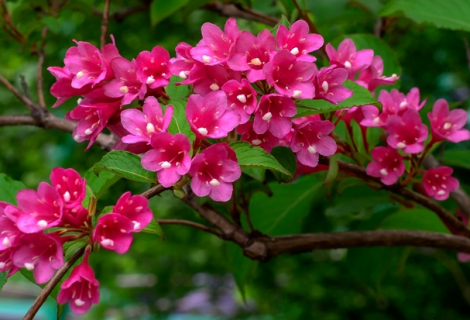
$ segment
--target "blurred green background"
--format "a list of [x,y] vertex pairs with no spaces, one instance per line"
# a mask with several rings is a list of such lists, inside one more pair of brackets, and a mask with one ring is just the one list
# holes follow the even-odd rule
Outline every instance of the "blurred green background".
[[[242,256],[241,250],[211,235],[187,227],[164,225],[165,241],[154,235],[137,234],[130,251],[123,256],[104,250],[92,254],[91,262],[101,285],[101,302],[85,315],[79,317],[66,313],[67,319],[255,319],[260,320],[291,319],[468,319],[470,303],[469,265],[457,262],[456,253],[428,249],[384,248],[316,251],[311,253],[282,256],[265,263],[255,263]],[[416,85],[427,102],[422,114],[423,120],[437,98],[446,98],[452,106],[469,109],[470,75],[465,43],[470,38],[468,32],[440,29],[432,25],[420,25],[402,16],[379,19],[385,53],[394,52],[383,57],[386,65],[400,71],[401,79],[397,86],[404,94]],[[42,0],[5,1],[15,24],[28,39],[22,44],[15,42],[4,30],[0,30],[0,73],[21,89],[20,74],[25,77],[32,99],[36,100],[36,72],[37,56],[31,53],[33,46],[41,44],[41,28],[48,25],[45,66],[63,66],[64,53],[73,44],[72,39],[86,41],[99,45],[101,19],[99,11],[103,9],[103,1],[93,0],[64,1],[57,17],[49,16],[50,1]],[[211,22],[223,27],[227,18],[207,9],[214,1],[161,1],[158,8],[149,1],[111,0],[111,14],[137,6],[145,8],[120,20],[110,19],[108,32],[114,36],[121,55],[129,59],[136,57],[139,52],[161,45],[174,57],[176,44],[183,41],[195,45],[201,39],[200,28],[203,23]],[[0,171],[32,188],[36,188],[39,182],[48,180],[49,171],[56,166],[71,167],[83,174],[106,153],[97,146],[84,153],[86,145],[74,143],[71,134],[25,126],[0,128]],[[301,232],[317,232],[372,229],[400,208],[386,193],[373,190],[352,180],[344,181],[315,189],[303,205],[298,227]],[[326,42],[338,43],[343,38],[353,34],[373,34],[378,22],[378,13],[389,0],[308,0],[299,2],[313,20]],[[150,201],[156,218],[178,218],[203,222],[197,215],[168,191]],[[446,163],[452,164],[465,189],[470,183],[468,142],[457,145],[446,144],[434,153]],[[280,18],[283,13],[292,21],[298,18],[298,12],[290,1],[241,0],[224,2]],[[149,186],[120,179],[99,201],[102,206],[113,204],[125,190],[141,193]],[[27,109],[6,89],[0,85],[0,115],[26,113]],[[0,304],[8,296],[25,296],[12,293],[25,283],[20,273],[8,282],[0,296]],[[270,27],[258,22],[236,19],[240,28],[255,33]],[[185,5],[152,26],[152,22],[172,3],[181,3]],[[72,99],[52,112],[58,116],[63,116],[76,105],[76,99]],[[47,90],[56,80],[45,70],[44,86]],[[304,182],[314,185],[323,179],[314,175]],[[46,91],[46,105],[51,106],[56,100]],[[450,200],[443,204],[455,212],[456,205]],[[287,192],[289,185],[277,188],[278,193]],[[243,288],[243,294],[237,289],[236,282]],[[272,203],[266,199],[266,212]]]

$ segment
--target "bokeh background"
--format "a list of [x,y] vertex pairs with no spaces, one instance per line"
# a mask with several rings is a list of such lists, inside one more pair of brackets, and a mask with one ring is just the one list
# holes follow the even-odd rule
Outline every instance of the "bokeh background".
[[[183,226],[164,226],[165,241],[155,235],[138,234],[129,252],[123,255],[103,250],[91,255],[91,262],[101,285],[101,302],[80,318],[64,310],[65,319],[260,319],[323,319],[327,320],[346,319],[468,319],[470,308],[470,267],[458,262],[455,253],[427,249],[385,248],[316,251],[311,253],[282,256],[266,263],[255,263],[242,256],[238,249],[209,234]],[[404,94],[416,85],[427,102],[422,112],[424,120],[436,99],[446,98],[452,106],[468,110],[470,91],[469,54],[464,43],[470,38],[467,32],[440,29],[432,25],[419,25],[405,17],[379,18],[378,13],[388,0],[302,0],[298,3],[306,10],[325,40],[336,45],[347,36],[361,34],[380,35],[390,55],[384,56],[386,67],[392,65],[402,78],[396,86]],[[41,40],[41,29],[48,25],[45,66],[63,66],[64,55],[75,39],[99,45],[102,0],[66,0],[57,17],[47,15],[51,1],[41,0],[5,1],[18,29],[28,37],[23,45],[15,41],[0,28],[0,73],[21,90],[20,76],[24,76],[32,98],[36,99],[36,76],[37,56],[30,52]],[[56,166],[71,167],[83,174],[106,153],[96,146],[85,152],[86,143],[77,144],[69,133],[24,126],[14,127],[0,127],[0,171],[32,188],[36,188],[39,182],[48,180],[49,172]],[[201,39],[200,26],[208,21],[223,27],[227,18],[209,9],[214,1],[193,0],[157,23],[152,25],[151,1],[137,1],[111,0],[111,14],[137,6],[144,8],[122,19],[110,19],[108,32],[114,36],[121,55],[129,59],[135,58],[138,53],[158,45],[165,47],[174,58],[176,44],[183,41],[195,45]],[[336,186],[316,188],[307,200],[308,212],[302,217],[300,231],[307,232],[353,230],[375,228],[377,219],[397,210],[398,206],[386,193],[375,191],[365,186],[350,188],[344,185],[340,196]],[[38,290],[18,273],[4,287],[0,295],[0,308],[25,312]],[[443,162],[453,166],[464,188],[470,185],[470,154],[468,142],[457,145],[444,145],[434,153]],[[167,191],[151,200],[151,208],[157,218],[179,218],[202,222],[197,214]],[[299,13],[290,1],[258,0],[223,1],[278,18],[283,14],[291,21],[298,19]],[[138,194],[147,189],[148,185],[120,180],[98,201],[102,206],[113,204],[126,189]],[[7,90],[0,86],[0,115],[27,113],[27,109]],[[239,28],[256,33],[271,26],[238,18]],[[45,70],[44,79],[47,106],[51,106],[56,100],[47,92],[55,79]],[[52,112],[62,117],[77,104],[72,99]],[[55,305],[50,300],[50,309],[43,311],[43,319],[55,319]],[[451,200],[443,204],[454,212],[456,207]]]

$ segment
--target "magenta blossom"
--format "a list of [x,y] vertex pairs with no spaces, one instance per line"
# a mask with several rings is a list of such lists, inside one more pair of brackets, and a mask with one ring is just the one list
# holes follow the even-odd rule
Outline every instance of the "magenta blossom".
[[335,126],[329,121],[308,121],[297,127],[291,140],[291,150],[296,153],[298,161],[304,165],[311,167],[316,167],[318,163],[319,155],[329,156],[335,154],[337,147],[336,142],[328,135],[333,131]]
[[186,79],[190,73],[196,62],[192,57],[190,53],[192,46],[186,43],[182,42],[177,45],[175,49],[177,57],[170,60],[172,64],[170,68],[172,74],[179,76],[181,78]]
[[227,98],[224,92],[219,90],[210,93],[204,97],[195,94],[189,97],[186,108],[186,117],[190,125],[191,129],[199,139],[206,138],[214,138],[216,139],[226,137],[228,133],[234,129],[240,122],[240,117],[233,110],[227,110]]
[[470,139],[470,132],[466,129],[462,129],[466,124],[468,115],[466,111],[461,109],[456,109],[449,111],[448,103],[443,99],[438,99],[434,105],[432,113],[428,113],[428,118],[430,119],[432,131],[433,139],[437,141],[447,140],[456,143]]
[[170,70],[170,56],[167,50],[160,46],[155,46],[151,52],[147,51],[143,51],[138,55],[136,59],[137,73],[137,77],[139,81],[146,85],[150,88],[154,89],[159,87],[163,87],[169,84],[171,75]]
[[155,97],[149,97],[144,101],[143,111],[133,108],[122,111],[121,116],[122,126],[131,134],[122,137],[122,142],[130,144],[145,142],[149,145],[152,136],[161,132],[166,132],[171,121],[173,113],[173,108],[170,104],[167,108],[164,115],[162,115],[162,109],[158,101]]
[[58,99],[52,107],[54,108],[59,106],[69,99],[74,96],[81,96],[86,94],[92,90],[91,84],[86,85],[78,89],[72,87],[71,83],[73,78],[73,74],[65,68],[55,67],[50,67],[46,69],[55,77],[57,81],[53,84],[50,90],[51,95]]
[[324,40],[322,36],[318,34],[309,34],[310,29],[307,23],[303,20],[299,20],[292,24],[288,31],[285,25],[280,25],[276,33],[277,43],[280,50],[284,49],[295,55],[298,60],[303,61],[312,62],[316,61],[316,58],[307,54],[319,49],[323,46]]
[[246,79],[242,79],[241,82],[234,80],[230,80],[223,85],[222,89],[226,94],[227,98],[228,108],[236,112],[240,117],[240,124],[244,124],[250,119],[250,115],[256,110],[257,104],[257,98],[256,100],[257,93],[249,83]]
[[[17,217],[9,213],[12,212],[19,213],[19,209],[10,205],[10,204],[0,201],[0,251],[2,251],[15,246],[18,238],[22,233],[18,228],[16,224]],[[7,207],[12,209],[14,210],[6,210]]]
[[360,125],[366,127],[380,127],[385,125],[385,124],[379,114],[379,109],[376,107],[372,105],[366,105],[360,108],[363,113],[363,118],[360,122]]
[[421,152],[424,148],[423,144],[428,135],[428,130],[427,126],[423,124],[419,115],[418,112],[412,109],[408,109],[401,117],[397,115],[390,116],[387,120],[386,129],[389,134],[387,138],[387,142],[389,146],[395,149],[402,149],[404,152],[414,154]]
[[453,169],[449,167],[444,166],[433,169],[429,169],[425,174],[422,181],[425,190],[428,195],[435,198],[437,200],[444,200],[449,197],[449,193],[455,190],[459,187],[459,181],[455,178],[451,176]]
[[380,178],[382,183],[386,185],[391,185],[397,182],[400,176],[404,173],[405,167],[403,161],[403,157],[394,149],[386,147],[377,147],[372,150],[371,154],[374,161],[368,164],[366,171],[369,176]]
[[103,81],[111,79],[113,76],[113,71],[110,67],[110,61],[119,56],[118,50],[114,44],[115,43],[104,46],[102,52],[90,43],[81,41],[74,41],[77,43],[77,47],[72,47],[67,50],[64,60],[65,68],[74,76],[71,82],[71,86],[74,88],[79,89],[89,84],[94,86]]
[[41,284],[45,283],[50,280],[56,270],[60,268],[64,264],[63,257],[62,243],[60,237],[52,233],[47,234],[37,233],[25,234],[20,237],[18,247],[13,253],[12,258],[14,265],[20,268],[25,268],[33,272],[36,283]]
[[202,41],[195,47],[191,49],[191,56],[196,60],[207,65],[215,65],[223,63],[229,59],[231,52],[231,50],[238,36],[239,32],[235,18],[229,18],[225,25],[224,32],[217,26],[211,23],[204,23],[201,29],[202,33]]
[[342,68],[338,68],[335,66],[331,66],[320,69],[315,75],[313,82],[315,86],[315,98],[323,99],[328,101],[334,104],[337,104],[342,101],[352,96],[353,92],[342,85],[342,83],[348,78],[348,73],[346,69]]
[[12,260],[11,257],[13,255],[14,251],[15,248],[6,248],[8,249],[0,250],[0,272],[4,272],[8,271],[7,278],[14,274],[18,271],[20,270],[20,268],[14,265]]
[[363,70],[360,74],[356,82],[368,89],[370,91],[374,91],[378,86],[383,85],[391,85],[395,83],[399,78],[396,74],[391,75],[393,76],[387,77],[383,76],[383,72],[384,68],[383,63],[383,59],[379,56],[374,56],[370,66]]
[[192,177],[191,183],[191,187],[193,191],[197,196],[202,197],[207,195],[215,201],[219,201],[223,202],[227,201],[231,198],[233,189],[232,183],[240,178],[241,174],[241,170],[234,151],[229,147],[227,143],[217,143],[207,148],[193,159],[189,173]]
[[252,83],[260,80],[264,80],[265,76],[263,72],[263,68],[266,63],[270,61],[270,56],[276,51],[276,41],[269,30],[264,30],[256,37],[248,31],[241,31],[233,48],[232,53],[228,62],[229,67],[233,70],[242,71],[247,71],[246,74],[248,80]]
[[312,82],[310,80],[315,72],[316,68],[313,64],[305,61],[297,61],[296,57],[293,54],[286,50],[282,50],[275,54],[271,61],[265,64],[264,71],[266,77],[266,81],[277,90],[280,94],[297,99],[312,99],[315,94],[315,89]]
[[194,92],[203,96],[204,96],[213,91],[220,90],[225,83],[230,80],[241,81],[241,72],[228,69],[221,65],[212,66],[208,66],[201,64],[196,64],[191,71],[189,75],[189,78],[182,82],[184,84],[193,84]]
[[50,179],[53,186],[57,191],[61,197],[65,207],[70,208],[76,207],[77,205],[81,205],[81,203],[85,197],[86,193],[86,180],[80,176],[76,170],[70,168],[66,169],[56,167],[58,168],[53,169],[50,175]]
[[279,139],[273,135],[270,131],[266,131],[265,133],[261,134],[257,134],[253,129],[253,122],[248,122],[237,127],[237,133],[242,135],[240,141],[246,141],[254,146],[258,146],[264,149],[266,152],[270,153],[273,148],[279,145]]
[[117,213],[110,213],[104,215],[99,218],[93,233],[93,241],[100,243],[103,248],[114,251],[117,253],[122,254],[128,251],[133,239],[132,233],[134,230],[135,224],[125,216]]
[[63,213],[63,200],[55,188],[45,182],[41,182],[38,187],[38,191],[27,189],[18,191],[16,198],[19,206],[23,212],[18,216],[17,225],[20,230],[25,233],[35,233],[51,227],[58,226],[62,224],[61,218]]
[[263,95],[260,100],[258,108],[255,114],[253,129],[258,134],[263,134],[269,130],[276,138],[282,138],[289,133],[292,127],[292,122],[291,118],[298,113],[294,103],[290,98],[277,94],[270,94],[268,95]]
[[374,53],[372,49],[366,49],[357,51],[353,40],[348,38],[342,41],[339,45],[337,51],[330,45],[332,44],[327,44],[325,48],[329,59],[330,59],[330,64],[334,64],[344,68],[349,71],[349,79],[354,79],[354,75],[358,72],[365,69],[372,63],[373,55]]
[[115,98],[122,98],[121,105],[122,106],[129,104],[137,98],[143,99],[146,93],[147,88],[146,84],[139,81],[137,77],[137,68],[135,60],[129,61],[121,56],[111,61],[111,68],[114,70],[115,78],[103,86],[104,92],[108,97]]
[[157,171],[157,177],[159,182],[165,187],[170,187],[178,181],[182,175],[188,173],[191,165],[191,158],[189,154],[191,147],[189,139],[184,134],[177,134],[173,136],[168,133],[160,133],[152,137],[151,145],[154,149],[147,152],[142,159],[142,166],[149,171]]
[[126,192],[119,198],[116,204],[113,208],[113,213],[117,213],[122,215],[129,219],[133,224],[133,232],[139,232],[149,224],[153,217],[153,213],[148,207],[148,200],[144,197],[140,195],[136,195],[132,196],[130,192]]
[[99,283],[96,279],[93,270],[89,265],[88,260],[88,253],[86,253],[82,262],[72,270],[70,275],[61,285],[61,289],[57,297],[57,301],[60,305],[70,301],[70,309],[76,314],[82,314],[89,310],[92,304],[97,304],[100,298],[99,287]]
[[105,128],[110,118],[119,110],[120,104],[120,100],[115,99],[105,96],[102,88],[99,88],[92,91],[82,100],[78,106],[68,113],[66,115],[66,119],[71,121],[78,122],[78,123],[73,132],[73,139],[78,142],[89,140],[89,143],[87,149],[91,147],[101,131]]

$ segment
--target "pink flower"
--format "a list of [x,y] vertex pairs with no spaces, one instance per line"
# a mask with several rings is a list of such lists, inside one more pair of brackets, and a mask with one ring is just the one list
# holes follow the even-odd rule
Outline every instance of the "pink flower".
[[260,100],[258,108],[255,114],[253,129],[258,134],[263,134],[269,130],[276,138],[282,138],[289,133],[292,127],[292,121],[290,118],[294,116],[297,112],[294,102],[290,98],[277,94],[271,94],[267,95],[263,95]]
[[377,147],[372,150],[371,154],[374,161],[368,164],[366,171],[369,176],[380,178],[382,182],[386,185],[391,185],[397,182],[400,176],[404,173],[405,167],[402,156],[394,149],[386,147]]
[[12,260],[15,266],[29,270],[32,270],[36,283],[41,284],[45,283],[50,280],[56,270],[63,266],[63,256],[62,243],[60,237],[52,233],[47,234],[37,233],[32,234],[25,234],[20,237],[18,241],[18,247],[12,255]]
[[348,78],[348,73],[346,69],[342,68],[338,68],[335,66],[331,66],[320,69],[316,74],[314,78],[313,82],[315,86],[315,98],[323,99],[328,101],[334,104],[337,104],[342,101],[352,96],[353,92],[342,85],[341,84]]
[[155,134],[167,131],[169,125],[171,121],[173,113],[173,108],[170,104],[166,110],[164,115],[162,117],[162,109],[158,101],[155,97],[149,97],[144,101],[143,112],[135,108],[127,109],[121,112],[121,116],[122,126],[131,134],[122,137],[122,142],[130,144],[144,142],[150,144],[151,137]]
[[144,98],[147,88],[146,84],[139,81],[137,77],[137,68],[135,60],[130,61],[121,57],[111,60],[111,67],[115,73],[115,78],[103,86],[105,95],[112,98],[122,98],[121,105],[122,106],[129,104],[137,98],[142,99]]
[[103,53],[97,48],[88,42],[76,41],[78,47],[73,47],[69,48],[64,59],[65,66],[74,76],[70,85],[74,88],[79,89],[89,84],[94,86],[103,81],[111,79],[113,76],[113,70],[109,67],[110,61],[119,56],[118,50],[114,44],[108,44],[103,49]]
[[372,49],[366,49],[357,51],[353,40],[348,38],[342,41],[339,45],[337,51],[329,44],[326,45],[326,52],[330,60],[330,64],[334,64],[344,68],[349,71],[349,79],[354,79],[354,75],[358,72],[368,67],[372,63],[373,55],[374,53]]
[[224,32],[217,26],[211,23],[204,23],[201,29],[202,33],[202,40],[197,46],[191,49],[191,55],[196,60],[207,65],[215,65],[224,63],[230,58],[231,50],[238,36],[239,32],[235,18],[229,18],[225,25]]
[[444,200],[449,197],[449,193],[455,190],[459,187],[459,181],[455,178],[451,176],[453,169],[449,167],[444,166],[433,169],[430,169],[425,173],[422,181],[425,190],[428,195],[435,198],[437,200]]
[[234,46],[228,62],[229,67],[233,70],[242,71],[247,71],[246,74],[248,80],[252,83],[260,80],[264,80],[265,76],[263,70],[264,65],[270,60],[270,56],[276,51],[276,41],[269,30],[264,30],[256,37],[248,31],[241,31]]
[[383,63],[383,59],[379,56],[374,56],[371,65],[362,71],[356,81],[360,84],[365,86],[369,91],[374,91],[378,86],[383,85],[391,85],[395,83],[399,78],[395,73],[390,77],[383,76],[383,70],[384,68]]
[[276,36],[278,46],[280,50],[286,49],[296,56],[298,60],[303,61],[312,62],[316,61],[316,58],[307,54],[319,49],[323,46],[324,40],[322,36],[318,34],[310,34],[308,24],[303,20],[299,20],[292,24],[289,30],[283,25],[279,26]]
[[179,76],[181,78],[186,79],[190,73],[191,70],[194,66],[196,62],[193,59],[190,53],[192,46],[186,43],[182,42],[177,45],[175,49],[177,58],[171,60],[172,63],[170,69],[172,74]]
[[395,115],[388,117],[386,124],[386,130],[389,134],[387,138],[387,142],[389,146],[395,149],[403,149],[403,152],[414,154],[421,152],[424,148],[423,144],[426,139],[428,134],[428,127],[422,123],[418,112],[412,109],[409,109],[404,112],[402,116]]
[[17,218],[15,216],[11,216],[6,209],[8,207],[14,207],[13,211],[20,211],[16,208],[7,203],[0,201],[0,251],[2,251],[15,246],[18,238],[22,233],[17,227],[16,222]]
[[38,192],[28,189],[18,191],[16,198],[19,206],[23,212],[18,216],[17,225],[20,230],[25,233],[35,233],[51,227],[58,226],[62,224],[61,218],[63,213],[63,201],[61,197],[54,187],[44,182],[39,183]]
[[203,96],[209,94],[210,92],[219,90],[227,81],[232,80],[241,81],[241,72],[228,69],[221,65],[211,66],[207,66],[199,63],[194,66],[189,75],[189,78],[182,82],[184,84],[193,84],[194,92]]
[[[115,135],[120,139],[113,145],[112,150],[123,150],[137,154],[145,153],[152,148],[146,141],[144,142],[130,144],[124,143],[121,139],[125,136],[130,135],[130,132],[125,129],[122,124],[121,119],[120,112],[117,112],[112,118],[110,122],[108,123],[107,128]],[[124,111],[123,109],[119,111]]]
[[65,226],[70,225],[78,228],[84,226],[85,221],[87,221],[88,217],[89,214],[88,209],[85,208],[80,204],[72,208],[64,208],[62,219],[62,220]]
[[207,148],[201,153],[194,157],[189,173],[192,177],[191,183],[191,187],[195,194],[200,197],[208,196],[215,201],[225,202],[231,198],[233,189],[232,183],[240,178],[241,174],[241,170],[234,151],[229,147],[227,143],[217,143]]
[[66,208],[72,208],[82,204],[81,203],[85,197],[86,193],[86,182],[84,178],[80,177],[77,171],[71,168],[65,169],[57,167],[52,170],[50,177],[51,182],[53,186],[59,194]]
[[130,220],[133,224],[133,228],[132,232],[139,232],[149,224],[153,217],[153,213],[148,207],[148,200],[144,197],[140,195],[136,195],[132,196],[130,192],[126,192],[119,198],[116,204],[113,208],[113,213],[121,214]]
[[230,80],[223,85],[222,89],[226,94],[227,98],[228,108],[236,112],[240,117],[240,124],[246,123],[250,119],[250,115],[254,112],[257,106],[257,93],[249,83],[246,79],[242,79],[241,82],[234,80]]
[[66,68],[54,67],[50,67],[46,69],[55,77],[57,81],[53,84],[50,90],[51,95],[58,99],[52,107],[54,108],[59,106],[69,99],[74,96],[80,96],[86,94],[92,90],[91,84],[86,85],[78,89],[75,88],[71,85],[74,75],[69,72]]
[[99,218],[93,233],[93,241],[100,243],[103,248],[114,251],[117,253],[122,254],[128,251],[133,239],[132,233],[135,225],[125,216],[117,213],[110,213],[104,215]]
[[61,289],[57,297],[57,301],[60,305],[70,301],[70,309],[76,314],[83,314],[90,308],[92,304],[97,304],[100,298],[99,287],[99,283],[96,279],[93,270],[89,265],[88,260],[88,253],[86,253],[82,262],[72,270],[70,275],[61,285]]
[[8,249],[1,250],[0,253],[0,272],[4,272],[9,271],[7,275],[7,278],[14,274],[18,271],[20,270],[20,268],[14,265],[12,259],[11,260],[12,255],[14,252],[15,248],[6,248]]
[[267,131],[263,134],[257,134],[253,129],[253,122],[248,122],[237,127],[237,133],[242,135],[240,140],[248,142],[254,146],[258,146],[262,148],[267,152],[270,153],[273,148],[279,145],[279,139],[274,136],[270,131]]
[[139,81],[146,85],[150,88],[154,89],[159,87],[163,87],[169,84],[170,80],[169,79],[171,75],[170,70],[170,58],[169,54],[167,50],[160,46],[155,46],[151,52],[147,51],[143,51],[138,55],[136,59],[137,71],[137,77]]
[[315,94],[315,89],[312,82],[310,81],[316,69],[314,64],[304,61],[297,61],[296,57],[287,50],[282,50],[275,54],[271,61],[265,64],[264,71],[266,77],[266,81],[277,90],[280,94],[297,99],[312,99]]
[[385,124],[382,119],[379,115],[379,109],[376,107],[372,105],[366,105],[360,108],[360,109],[363,113],[364,118],[360,121],[360,125],[366,127],[380,127],[385,125]]
[[81,101],[79,106],[78,106],[68,113],[66,115],[66,119],[71,121],[78,122],[78,123],[73,132],[73,137],[75,141],[80,142],[87,140],[90,140],[87,149],[93,144],[99,134],[106,126],[110,118],[119,110],[120,104],[120,100],[115,99],[105,96],[102,88],[99,88],[92,91]]
[[186,117],[190,125],[191,129],[200,139],[205,138],[214,138],[216,139],[226,137],[228,133],[234,129],[240,122],[240,118],[233,110],[227,110],[227,98],[225,93],[221,91],[214,91],[203,97],[199,95],[191,95],[188,100],[186,108]]
[[154,149],[147,152],[142,159],[142,166],[149,171],[157,171],[158,181],[165,187],[170,187],[174,184],[185,174],[189,171],[191,164],[191,158],[189,154],[191,147],[189,139],[184,134],[177,134],[173,136],[168,133],[160,133],[152,137],[151,145]]
[[326,156],[332,155],[336,152],[337,146],[334,140],[328,135],[333,131],[335,126],[329,121],[316,121],[318,122],[308,121],[297,127],[294,132],[291,142],[291,150],[296,153],[298,161],[304,165],[314,167],[318,165],[319,154]]
[[466,111],[461,109],[456,109],[449,111],[448,103],[443,99],[438,99],[434,105],[432,113],[428,113],[428,118],[430,119],[433,138],[436,141],[448,140],[448,141],[456,143],[470,139],[470,133],[467,129],[462,129],[466,124],[468,115]]

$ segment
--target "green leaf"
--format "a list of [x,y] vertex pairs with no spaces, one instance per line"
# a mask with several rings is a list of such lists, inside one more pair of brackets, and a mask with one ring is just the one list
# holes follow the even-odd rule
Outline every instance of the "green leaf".
[[403,15],[419,24],[424,23],[432,24],[439,28],[455,30],[461,30],[470,32],[470,1],[466,0],[392,0],[386,4],[378,14],[382,16],[394,16]]
[[104,156],[100,162],[93,167],[93,171],[96,173],[103,171],[108,171],[127,179],[140,182],[152,183],[156,183],[156,176],[155,172],[151,172],[144,169],[141,164],[141,159],[138,155],[125,151],[111,151]]
[[108,171],[103,171],[99,173],[99,175],[93,174],[93,168],[85,172],[85,177],[87,184],[91,189],[98,199],[115,183],[122,177],[120,176]]
[[26,187],[22,182],[13,180],[13,179],[2,173],[0,173],[0,201],[2,201],[16,205],[17,204],[16,199],[16,195],[20,190],[25,189],[26,189]]
[[189,94],[190,91],[189,86],[185,85],[176,86],[174,82],[179,82],[183,81],[183,79],[177,76],[172,76],[170,82],[166,88],[166,92],[169,96],[171,100],[187,98]]
[[244,167],[246,168],[242,168],[242,172],[251,177],[261,182],[262,182],[265,180],[266,170],[267,169],[250,167]]
[[271,155],[267,153],[262,148],[253,146],[249,143],[244,141],[240,141],[232,144],[230,146],[236,152],[238,163],[241,167],[255,167],[268,169],[274,172],[274,170],[292,177],[292,174],[285,168]]
[[113,211],[113,207],[115,206],[107,206],[105,207],[101,210],[100,215],[107,214],[107,213],[111,213]]
[[273,172],[276,178],[280,182],[288,182],[292,181],[293,177],[295,174],[297,168],[296,159],[295,155],[290,148],[281,146],[277,146],[271,150],[271,155],[275,157],[278,162],[286,169],[291,173],[291,175],[287,175],[277,172]]
[[273,235],[292,234],[300,232],[302,219],[308,215],[310,211],[310,201],[315,195],[317,191],[321,186],[322,182],[315,176],[303,176],[289,185],[283,185],[276,183],[272,183],[268,184],[274,194],[270,197],[263,193],[258,193],[254,194],[250,202],[249,209],[251,220],[255,228],[266,234]]
[[338,164],[337,160],[336,155],[331,155],[329,161],[329,167],[326,178],[323,184],[328,184],[332,182],[336,179],[338,172]]
[[188,2],[183,9],[183,18],[185,19],[189,18],[187,17],[196,10],[205,5],[213,1],[214,0],[192,0]]
[[97,199],[96,198],[96,196],[95,196],[93,191],[89,185],[87,183],[86,188],[86,194],[82,202],[82,206],[88,209],[89,208],[90,200],[93,198]]
[[150,223],[143,229],[142,228],[141,232],[154,234],[158,235],[164,240],[165,240],[165,236],[163,231],[160,225],[157,221],[156,219],[152,219]]
[[7,276],[6,278],[8,272],[4,272],[0,273],[0,293],[3,287],[6,283],[8,279],[7,280]]
[[237,245],[231,242],[225,242],[227,259],[228,266],[232,273],[234,277],[237,287],[239,290],[243,299],[245,299],[245,286],[253,275],[257,267],[259,262],[250,259],[244,256],[241,248]]
[[285,26],[289,29],[291,25],[286,16],[284,15],[283,14],[278,24],[271,29],[271,32],[275,38],[276,36],[276,35],[280,25],[284,25]]
[[373,105],[380,106],[381,104],[377,100],[368,90],[361,86],[350,80],[346,80],[343,84],[344,86],[353,91],[353,96],[335,105],[327,101],[323,100],[302,100],[297,103],[297,113],[295,117],[302,117],[310,115],[326,113],[331,112],[338,110],[343,109],[354,107],[358,107],[366,105]]
[[172,120],[167,131],[172,134],[181,133],[187,136],[192,143],[195,139],[195,135],[192,131],[186,117],[185,110],[186,104],[186,100],[181,99],[177,100],[170,100],[169,105],[172,105],[174,110]]
[[419,208],[421,209],[415,209],[400,211],[389,216],[382,221],[378,228],[388,230],[415,230],[435,232],[446,233],[450,233],[449,231],[442,222],[436,215],[436,214],[429,210]]
[[463,168],[468,169],[470,170],[470,150],[454,149],[450,149],[452,150],[447,150],[444,152],[443,159],[443,163],[446,165],[451,166],[455,166]]
[[[387,194],[383,194],[375,192],[371,194],[366,194],[363,196],[358,196],[346,198],[339,197],[336,205],[330,207],[325,210],[325,215],[328,217],[341,217],[353,214],[369,208],[384,204],[392,202],[390,198]],[[356,188],[358,190],[362,189]]]
[[150,6],[150,14],[151,22],[152,26],[154,26],[164,19],[177,11],[187,4],[190,0],[153,0]]
[[49,30],[55,34],[59,34],[58,33],[60,29],[60,25],[57,19],[53,17],[49,16],[48,16],[41,18],[42,23],[47,26]]
[[[338,46],[340,42],[347,38],[353,39],[355,45],[358,50],[367,49],[374,49],[374,55],[378,55],[382,57],[384,65],[383,75],[388,76],[392,76],[393,74],[400,75],[402,71],[397,58],[394,52],[386,42],[378,38],[373,35],[367,34],[350,34],[339,37],[332,41],[332,45],[336,47]],[[393,86],[386,86],[386,88],[398,88],[400,84],[397,84]]]

